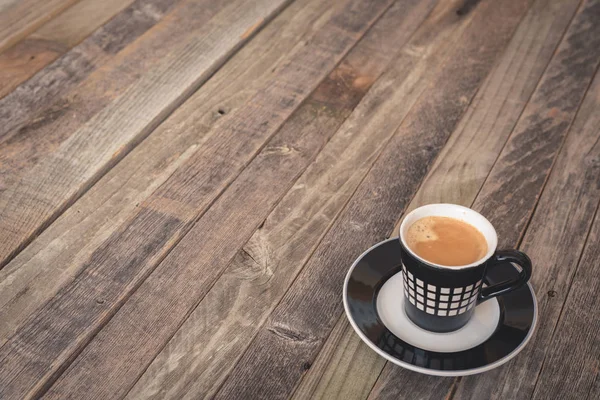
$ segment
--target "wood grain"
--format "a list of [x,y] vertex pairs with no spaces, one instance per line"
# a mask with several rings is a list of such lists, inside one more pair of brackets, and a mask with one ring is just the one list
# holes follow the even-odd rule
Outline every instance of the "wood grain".
[[105,0],[101,2],[94,2],[90,0],[80,0],[55,18],[46,23],[30,36],[34,39],[41,39],[59,43],[66,47],[71,48],[78,44],[81,40],[85,38],[97,28],[101,26],[107,21],[130,5],[135,0]]
[[[289,58],[262,89],[218,127],[218,131],[161,186],[130,221],[93,253],[85,269],[68,288],[61,290],[55,298],[28,321],[26,325],[0,349],[0,355],[5,367],[0,373],[1,389],[7,395],[22,393],[34,395],[44,391],[56,378],[148,275],[222,191],[336,64],[390,4],[386,2],[371,4],[365,10],[360,1],[352,1],[331,17],[327,24],[313,35],[307,45],[298,46]],[[252,17],[243,9],[228,10],[228,15],[243,13],[246,18]],[[26,354],[20,352],[21,347],[30,349]]]
[[[43,398],[52,399],[78,398],[85,397],[90,399],[119,398],[126,394],[148,365],[191,311],[200,296],[205,292],[231,257],[266,216],[279,199],[328,139],[326,131],[316,129],[304,130],[302,135],[296,135],[299,127],[306,127],[310,119],[303,118],[295,128],[275,137],[231,185],[230,189],[223,194],[194,226],[190,232],[140,287],[59,379]],[[100,374],[109,381],[89,379]],[[139,340],[140,335],[144,335],[144,341]],[[225,244],[222,238],[228,238]]]
[[[378,99],[382,86],[370,86],[432,6],[424,2],[399,1],[385,14],[283,127],[280,132],[295,130],[297,136],[307,130],[335,132],[364,93],[369,89],[369,93],[320,154],[317,159],[299,179],[241,250],[232,247],[229,258],[234,258],[228,267],[129,393],[127,398],[206,398],[213,394],[266,317],[275,306],[320,239],[358,184],[391,134],[376,128],[375,120],[382,121],[388,107],[384,104],[374,107],[370,99]],[[396,85],[388,85],[395,90],[404,90],[395,69],[388,74],[396,78]],[[388,90],[391,99],[398,96]],[[194,264],[204,263],[200,257]],[[113,336],[106,328],[106,337]],[[203,235],[212,235],[204,229]],[[153,314],[150,310],[141,315]]]
[[[600,6],[594,2],[584,2],[580,8],[526,108],[503,152],[474,203],[474,207],[489,218],[498,232],[501,247],[515,246],[521,238],[545,184],[555,159],[591,81],[600,60],[597,26],[590,21],[597,19]],[[519,374],[532,373],[535,377],[540,359],[530,359],[525,356],[534,346],[529,346],[517,360],[507,366],[476,377],[466,377],[459,384],[454,398],[478,398],[495,396],[502,390],[527,398],[531,396],[531,384],[534,378],[523,379],[518,383],[511,377],[513,373]],[[517,373],[510,368],[515,362],[523,363],[527,367],[517,367]],[[536,334],[544,336],[549,333],[544,327]],[[573,229],[578,229],[579,220],[573,220]],[[548,213],[542,217],[545,223],[549,222]],[[560,193],[560,199],[565,199],[567,195]],[[524,246],[525,251],[536,251]],[[546,252],[539,257],[545,260]]]
[[[493,64],[498,52],[502,51],[527,8],[523,2],[497,4],[490,2],[474,8],[481,11],[480,19],[474,18],[463,34],[455,51],[448,57],[444,66],[427,90],[423,93],[352,198],[347,207],[325,236],[303,270],[251,344],[217,394],[215,398],[285,398],[290,394],[305,370],[304,365],[312,364],[317,353],[341,314],[342,310],[340,295],[343,278],[348,266],[361,250],[386,237],[427,171],[429,164],[443,145]],[[476,59],[468,55],[475,52],[479,55]],[[469,70],[469,75],[457,72]]]
[[[368,87],[363,78],[370,79],[369,72],[376,73],[376,64],[366,63],[366,70],[348,70],[362,51],[376,51],[372,47],[377,41],[367,41],[364,46],[358,45],[354,56],[349,56],[339,69],[332,73],[333,81],[326,80],[306,102],[304,107],[285,124],[274,138],[202,217],[193,228],[82,353],[73,365],[48,393],[49,398],[63,398],[70,393],[77,393],[84,389],[80,384],[92,370],[113,375],[111,387],[94,386],[92,396],[111,397],[130,388],[210,288],[239,249],[264,219],[311,159],[309,149],[331,136]],[[359,25],[353,18],[369,18],[366,12],[359,12],[350,20],[346,19],[345,13],[361,4],[352,1],[331,19],[355,27]],[[141,346],[128,340],[135,338],[135,332],[129,332],[132,326],[150,333],[153,339]],[[183,393],[170,393],[177,399],[184,394],[191,397],[209,397],[207,392],[193,393],[192,387],[186,386]],[[218,382],[203,382],[204,389],[210,392],[218,387]],[[105,354],[109,364],[97,363],[97,354]],[[381,33],[371,29],[375,39],[381,40]],[[334,93],[327,93],[331,87],[339,87]],[[169,296],[159,295],[168,287]],[[380,5],[382,12],[388,6],[384,3]],[[86,395],[90,396],[90,388],[87,384]],[[227,364],[222,362],[219,368],[226,368]],[[231,238],[224,244],[222,237]],[[311,150],[316,154],[321,147]],[[293,160],[304,152],[304,157]],[[118,336],[119,345],[113,340]],[[325,30],[323,36],[331,34]],[[383,55],[372,54],[385,59]],[[163,299],[157,302],[157,295]],[[157,397],[164,398],[163,392]]]
[[[308,399],[366,399],[369,394],[379,375],[370,373],[370,371],[380,371],[385,367],[386,360],[373,351],[367,346],[363,346],[363,341],[356,340],[356,334],[348,322],[346,316],[341,315],[323,347],[312,365],[307,364],[308,370],[293,394],[292,399],[299,400]],[[421,387],[419,378],[414,384]]]
[[[578,262],[597,207],[600,194],[600,182],[598,134],[599,118],[596,111],[600,97],[600,80],[597,76],[579,111],[546,185],[521,247],[536,262],[532,281],[538,297],[539,321],[536,333],[522,353],[506,367],[498,371],[496,376],[489,373],[463,387],[458,394],[462,398],[476,394],[499,398],[504,396],[517,399],[528,399],[532,397],[540,369],[547,364],[548,353],[554,341],[561,338],[556,332],[559,317],[565,313],[563,309],[575,271],[592,268]],[[571,388],[561,373],[561,384]],[[565,390],[559,398],[568,398],[569,394]],[[543,391],[550,387],[546,384],[542,390],[537,382],[537,387]],[[579,373],[584,380],[585,371],[581,370]],[[565,351],[561,357],[567,357]],[[555,387],[553,393],[559,393]]]
[[[35,310],[54,296],[60,288],[69,283],[85,267],[85,261],[101,244],[136,212],[136,204],[142,203],[207,139],[216,123],[243,106],[271,77],[273,72],[298,43],[302,43],[326,22],[333,10],[333,5],[314,0],[303,0],[294,3],[229,60],[208,82],[116,166],[0,272],[0,337],[1,346],[21,323]],[[261,57],[254,56],[260,51]]]
[[600,24],[595,23],[600,17],[600,2],[596,0],[584,2],[572,22],[515,128],[510,139],[492,170],[475,202],[473,207],[485,215],[495,215],[494,225],[499,237],[499,246],[516,243],[522,234],[534,206],[524,213],[524,204],[535,204],[546,180],[551,167],[600,62]]
[[264,1],[252,5],[236,0],[203,26],[201,33],[190,38],[177,47],[157,66],[145,74],[60,145],[58,149],[21,176],[17,184],[0,193],[0,230],[4,236],[0,244],[0,264],[8,260],[53,220],[83,192],[145,137],[207,79],[246,39],[241,37],[248,29],[269,20],[288,0],[274,2]]
[[68,7],[74,4],[78,0],[23,0],[12,4],[0,11],[0,52],[1,52],[13,45],[32,32],[38,27],[55,16]]
[[[471,206],[541,76],[576,8],[576,4],[559,1],[544,1],[535,2],[521,23],[499,62],[482,85],[472,103],[440,154],[406,211],[428,203],[447,202]],[[321,376],[327,376],[335,369],[342,378],[341,383],[345,388],[358,381],[374,382],[380,374],[384,365],[376,365],[374,369],[361,366],[363,357],[346,355],[341,361],[331,362],[324,371],[313,366],[304,380],[318,381]],[[422,391],[429,387],[435,391],[439,389],[424,377],[389,365],[371,396],[377,397],[410,398],[415,393],[406,390],[404,383],[407,374]],[[349,348],[360,347],[362,353],[369,349],[351,329],[342,341],[353,343]],[[338,338],[333,337],[328,339],[322,351],[330,352],[337,347]],[[366,398],[361,392],[355,392],[357,398]],[[399,221],[393,231],[392,236],[398,231]],[[354,398],[349,393],[341,397]],[[343,315],[341,320],[348,324]],[[423,392],[417,396],[426,397]],[[332,392],[327,397],[334,397]]]
[[598,212],[600,193],[600,118],[598,111],[600,103],[600,76],[597,74],[564,145],[528,230],[523,246],[526,251],[532,252],[543,268],[535,277],[535,286],[540,296],[540,325],[528,351],[517,360],[503,387],[503,393],[514,393],[518,390],[537,399],[554,397],[564,399],[585,399],[599,373],[600,347],[599,326],[594,321],[600,321],[598,298],[593,293],[600,289],[599,271],[600,259],[600,216]]
[[49,21],[27,37],[0,54],[0,98],[4,97],[20,84],[83,40],[94,31],[131,4],[135,0],[110,0],[99,2],[95,0],[81,0],[53,19]]
[[[0,100],[0,141],[3,145],[0,156],[21,169],[31,165],[31,159],[39,159],[53,150],[70,134],[119,95],[141,76],[141,72],[152,68],[187,36],[183,32],[197,32],[193,24],[186,16],[196,17],[198,22],[204,24],[229,2],[219,2],[220,6],[211,6],[213,2],[198,0],[136,0],[132,5],[124,10],[82,42]],[[74,120],[79,124],[68,124],[63,120]],[[11,155],[17,152],[22,154],[17,158]],[[3,176],[11,170],[3,170]],[[40,137],[48,138],[42,143]],[[196,8],[201,5],[201,12]]]
[[19,0],[0,0],[0,12],[4,11],[6,9],[10,6],[18,1]]
[[441,377],[425,375],[410,371],[388,362],[371,392],[368,398],[371,399],[450,399],[456,383],[456,378],[448,377]]
[[[338,321],[342,326],[343,337],[332,333],[325,343],[316,361],[306,373],[294,393],[294,399],[315,398],[330,399],[328,398],[365,399],[385,365],[385,361],[363,344],[348,323],[346,318],[343,314]],[[425,85],[438,70],[444,55],[451,54],[460,35],[476,13],[458,13],[463,1],[455,2],[440,2],[428,18],[422,25],[408,44],[407,49],[420,49],[419,53],[430,55],[409,71],[413,74],[417,71],[427,71],[421,78]],[[401,104],[401,99],[392,99],[392,104]],[[416,79],[408,76],[408,82]],[[405,62],[400,58],[397,63]],[[397,108],[406,109],[405,105]],[[384,125],[377,130],[384,130]],[[421,387],[419,382],[414,383]]]
[[444,202],[471,206],[508,139],[548,64],[577,8],[578,3],[555,0],[536,0],[520,25],[498,64],[482,86],[470,107],[446,145],[409,206],[407,212],[424,204]]

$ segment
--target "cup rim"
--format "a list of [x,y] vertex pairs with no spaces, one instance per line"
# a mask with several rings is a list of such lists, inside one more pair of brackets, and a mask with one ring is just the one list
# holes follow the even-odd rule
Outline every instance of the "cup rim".
[[[447,203],[432,203],[416,208],[404,216],[399,229],[399,239],[402,245],[409,254],[421,262],[429,266],[446,270],[462,270],[479,266],[488,260],[494,253],[497,247],[497,234],[492,224],[482,215],[476,211],[470,208],[455,204]],[[487,253],[482,257],[476,261],[468,264],[456,266],[449,266],[428,261],[414,253],[407,244],[403,234],[408,227],[407,224],[413,220],[415,215],[425,213],[427,214],[417,218],[420,219],[429,216],[448,216],[447,214],[436,212],[436,210],[445,209],[451,212],[459,212],[466,216],[469,215],[469,222],[464,221],[473,225],[481,232],[480,225],[484,227],[485,232],[482,233],[486,239],[488,247]],[[471,223],[475,219],[480,226]]]

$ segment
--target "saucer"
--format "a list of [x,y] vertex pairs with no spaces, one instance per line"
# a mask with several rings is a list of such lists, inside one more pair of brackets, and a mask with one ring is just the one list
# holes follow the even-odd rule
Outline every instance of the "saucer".
[[[534,330],[537,318],[537,305],[534,293],[529,284],[521,288],[478,305],[472,317],[466,325],[460,329],[449,333],[435,333],[420,328],[409,319],[404,310],[404,294],[400,258],[400,246],[398,238],[392,238],[377,244],[366,251],[353,263],[345,279],[343,298],[345,311],[352,326],[362,340],[378,354],[397,365],[421,373],[440,376],[460,376],[476,374],[493,369],[507,362],[518,354],[528,342]],[[501,266],[492,268],[488,271],[486,284],[490,285],[510,279],[517,275],[517,269]]]

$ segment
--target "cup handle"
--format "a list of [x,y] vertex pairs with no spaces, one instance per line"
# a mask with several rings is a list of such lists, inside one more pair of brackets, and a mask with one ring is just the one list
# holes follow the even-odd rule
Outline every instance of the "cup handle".
[[526,254],[517,250],[498,250],[491,258],[489,262],[492,264],[504,263],[508,262],[517,264],[522,268],[517,279],[506,281],[490,286],[484,288],[483,287],[479,296],[478,303],[481,303],[492,298],[509,292],[518,289],[527,283],[531,276],[532,266],[531,260],[529,258]]

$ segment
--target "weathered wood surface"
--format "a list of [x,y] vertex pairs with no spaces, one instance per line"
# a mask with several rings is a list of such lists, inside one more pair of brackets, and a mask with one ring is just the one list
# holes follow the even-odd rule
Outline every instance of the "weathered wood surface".
[[74,4],[77,0],[23,0],[6,5],[3,9],[0,9],[0,52],[11,46],[33,31],[38,27],[68,7]]
[[[586,238],[586,247],[574,273],[573,281],[571,285],[555,331],[553,337],[553,342],[544,361],[543,368],[537,380],[533,399],[544,399],[549,397],[576,399],[596,399],[598,394],[598,383],[600,352],[600,337],[597,327],[599,300],[594,294],[600,287],[600,215],[597,211],[592,230]],[[598,170],[598,147],[597,142],[594,151],[595,159],[589,159],[595,164],[594,169]],[[598,191],[598,176],[596,172],[596,191]]]
[[[600,392],[598,388],[600,349],[600,337],[597,323],[598,319],[599,297],[594,295],[600,288],[600,213],[596,212],[594,224],[586,242],[587,244],[580,261],[557,327],[553,339],[553,343],[537,381],[533,399],[546,399],[552,397],[570,399],[597,399]],[[595,155],[596,171],[598,168],[598,146],[596,146]]]
[[[361,59],[360,52],[374,45],[373,41],[367,41],[364,46],[358,45],[359,52],[345,60],[339,70],[334,71],[332,80],[325,82],[295,115],[282,127],[274,138],[201,218],[194,227],[119,311],[111,321],[91,343],[47,395],[52,398],[62,398],[64,394],[84,390],[79,383],[85,381],[91,365],[115,376],[113,390],[127,391],[198,303],[240,248],[306,166],[310,158],[308,153],[294,162],[294,158],[310,151],[302,147],[319,144],[318,136],[329,137],[367,88],[368,84],[359,78],[369,77],[368,71],[348,71],[349,65]],[[365,25],[370,19],[367,12],[356,13],[358,21],[346,19],[344,14],[357,7],[358,3],[350,1],[338,14],[333,16],[332,21],[339,21],[345,26],[358,26],[363,17]],[[153,341],[146,341],[141,347],[135,339],[131,344],[126,338],[134,339],[135,332],[129,332],[132,326],[152,333]],[[103,366],[96,363],[97,354],[126,355],[126,357],[106,356],[110,363]],[[160,305],[155,301],[156,291],[166,289],[170,293]],[[351,84],[347,91],[338,89],[334,94],[328,94],[327,88]],[[357,85],[340,80],[356,73]],[[205,382],[206,390],[216,390],[219,382]],[[114,396],[98,386],[99,397]],[[318,33],[328,35],[336,23]],[[374,40],[381,40],[381,32],[374,30]],[[121,339],[118,346],[114,341],[116,331]],[[379,6],[381,13],[388,6],[382,2]],[[187,395],[205,397],[207,393],[191,394]],[[90,395],[90,386],[85,386],[86,395]],[[225,244],[222,240],[223,236],[230,238]],[[317,35],[311,41],[318,41]],[[166,319],[165,314],[174,317]]]
[[[373,109],[372,100],[378,98],[384,88],[388,87],[389,105],[397,103],[398,95],[389,89],[406,90],[397,77],[398,65],[388,74],[398,80],[395,85],[373,87],[365,99],[321,152],[318,158],[296,182],[294,186],[246,243],[182,326],[146,371],[129,394],[128,398],[183,398],[210,397],[219,386],[228,371],[253,337],[261,323],[277,304],[320,239],[365,174],[386,141],[386,131],[377,128],[387,114],[385,105]],[[335,132],[361,97],[379,75],[433,4],[424,2],[398,1],[375,25],[287,123],[280,130],[284,132],[294,129],[297,135],[306,130],[327,130]],[[367,126],[358,125],[359,120],[370,121]],[[177,368],[171,367],[176,360]]]
[[[494,223],[499,234],[501,246],[512,246],[521,237],[534,208],[530,202],[535,203],[546,180],[550,169],[583,97],[600,61],[598,30],[600,26],[591,21],[599,19],[600,2],[583,2],[530,102],[503,153],[494,167],[474,206],[486,214],[493,214],[498,217]],[[501,390],[515,393],[513,387],[521,388],[525,398],[532,381],[522,380],[517,384],[511,377],[510,366],[495,370],[479,377],[467,377],[460,382],[455,398],[473,398],[490,396],[503,381],[507,385]],[[518,361],[533,369],[530,373],[535,374],[535,369],[529,362],[540,363],[521,355]],[[537,335],[549,334],[542,327]],[[525,354],[534,348],[525,348]],[[510,198],[510,203],[500,204]],[[521,368],[520,373],[526,372]]]
[[498,64],[480,89],[471,106],[450,138],[406,211],[409,211],[424,204],[442,202],[459,204],[470,207],[481,188],[508,139],[548,64],[578,6],[576,2],[556,0],[536,0],[520,25]]
[[600,174],[597,167],[598,151],[598,118],[593,110],[597,110],[600,83],[597,76],[594,83],[589,90],[585,102],[581,108],[542,195],[521,247],[536,261],[536,268],[532,281],[538,295],[540,319],[538,328],[530,344],[521,355],[504,368],[465,382],[466,386],[457,393],[460,397],[489,396],[510,396],[514,398],[530,398],[536,386],[537,376],[547,357],[548,347],[556,336],[555,331],[559,316],[564,312],[563,307],[588,232],[598,205]]
[[[588,31],[594,25],[589,23],[589,17],[594,18],[596,7],[585,2],[576,15],[526,107],[499,158],[473,204],[474,208],[486,216],[495,226],[499,235],[500,247],[515,247],[521,239],[525,225],[536,207],[537,201],[550,172],[551,167],[599,62],[597,44],[590,36],[598,33]],[[491,398],[501,393],[510,398],[531,398],[531,385],[535,383],[536,368],[525,354],[534,349],[543,352],[544,344],[527,347],[518,358],[507,365],[483,374],[457,379],[456,385],[449,391],[454,399],[465,398]],[[551,210],[545,210],[541,217],[544,221],[551,214],[559,225],[563,219],[572,216],[569,210],[575,210],[576,196],[571,198],[570,194],[560,194],[558,199],[568,205],[557,208],[566,214],[555,215]],[[547,256],[557,254],[548,251],[546,242],[542,241],[540,245],[545,247],[539,253],[535,246],[523,246],[524,251],[531,255],[535,263],[553,260]],[[562,250],[570,257],[578,257],[575,249],[570,243]],[[548,234],[554,235],[566,228],[547,224]],[[590,216],[589,212],[581,214],[582,220],[572,220],[574,230]],[[592,47],[583,50],[582,43],[574,46],[573,40],[583,40]],[[391,379],[386,383],[392,393],[398,382]],[[552,321],[551,317],[541,314],[540,320]],[[511,368],[514,364],[522,362],[527,366]],[[544,331],[543,324],[537,333],[536,338]],[[512,207],[509,213],[505,210],[509,202]],[[567,230],[565,238],[576,232]],[[545,278],[544,272],[536,272],[533,279],[538,274]],[[523,377],[526,372],[534,376]],[[571,85],[562,86],[570,81]],[[580,69],[576,66],[588,66]]]
[[[371,391],[380,373],[386,364],[386,360],[373,351],[360,340],[348,322],[346,316],[342,314],[316,358],[293,393],[292,399],[301,400],[309,398],[314,399],[366,399]],[[414,383],[421,388],[430,388],[421,385],[420,381]],[[375,370],[379,373],[370,373]]]
[[[217,394],[215,398],[285,398],[290,394],[306,369],[302,367],[311,363],[339,317],[342,310],[340,295],[344,276],[348,266],[361,250],[389,235],[399,215],[410,199],[427,170],[429,164],[442,147],[494,62],[499,52],[503,50],[528,7],[524,2],[502,3],[489,3],[481,4],[481,17],[473,20],[460,39],[459,45],[446,60],[444,67],[423,93],[352,198],[344,211],[326,235],[296,280],[255,338]],[[461,78],[455,71],[467,69],[472,73]],[[393,179],[402,173],[403,180]],[[478,57],[470,57],[476,51]]]
[[[114,313],[190,228],[194,220],[198,218],[264,144],[391,3],[386,1],[369,4],[357,0],[345,5],[303,45],[298,46],[285,63],[273,75],[267,84],[262,88],[241,108],[220,125],[217,132],[168,179],[140,208],[139,212],[93,253],[84,270],[70,286],[59,292],[55,298],[30,319],[0,350],[0,359],[5,360],[4,369],[0,371],[1,389],[7,395],[37,394],[45,391],[72,359]],[[257,17],[243,9],[236,9],[233,15],[244,14],[244,18]],[[206,279],[214,279],[219,272],[214,269]],[[181,242],[179,246],[195,247],[196,243]],[[25,355],[18,350],[24,347],[31,349]],[[277,9],[272,3],[268,8],[273,12]],[[171,262],[178,262],[175,252]],[[254,3],[253,10],[259,11]],[[226,10],[230,16],[233,10]]]
[[72,48],[115,15],[131,4],[135,0],[110,0],[100,2],[96,0],[80,0],[55,18],[49,21],[27,37],[0,54],[0,99],[10,92],[16,87]]
[[[195,31],[187,16],[196,17],[198,23],[204,24],[228,2],[219,2],[220,6],[209,7],[210,2],[199,0],[183,0],[179,3],[173,0],[137,0],[79,44],[0,100],[0,141],[3,145],[0,153],[5,163],[7,158],[16,165],[12,169],[22,170],[31,165],[31,158],[41,158],[53,150],[80,126],[127,89],[146,70],[156,65],[178,43],[186,37],[183,32]],[[23,153],[21,157],[10,156],[16,152]],[[50,138],[40,143],[40,137]],[[1,172],[6,176],[10,169]],[[76,120],[70,123],[65,121]]]
[[235,0],[221,11],[194,35],[176,47],[155,68],[148,72],[58,146],[55,152],[40,160],[32,169],[25,172],[16,183],[0,194],[0,265],[7,262],[13,255],[62,212],[66,207],[143,139],[194,91],[258,28],[289,1],[285,0],[271,1],[263,0],[253,4]]
[[596,74],[594,82],[590,88],[558,158],[525,236],[522,249],[532,255],[539,265],[533,280],[538,296],[540,312],[540,324],[535,336],[523,353],[514,363],[501,388],[501,395],[517,398],[554,398],[569,399],[596,398],[588,395],[593,381],[598,378],[598,362],[600,358],[600,346],[597,322],[598,299],[593,294],[598,289],[599,241],[598,211],[600,195],[600,142],[599,138],[600,116],[598,111],[600,104],[600,75]]
[[[471,206],[549,61],[578,5],[561,1],[543,1],[535,2],[521,23],[498,64],[482,85],[473,101],[408,207],[407,211],[428,203],[447,202]],[[329,386],[330,390],[326,392],[321,387],[319,395],[327,393],[326,398],[335,398],[336,386],[349,387],[362,380],[374,383],[384,365],[374,363],[371,369],[368,358],[363,366],[363,353],[369,349],[350,328],[343,340],[333,336],[328,339],[321,354],[335,351],[338,347],[338,341],[353,343],[348,346],[349,352],[358,352],[355,356],[348,354],[337,360],[325,365],[325,371],[313,366],[301,383],[300,398],[308,395],[306,385],[314,386],[314,380],[321,386]],[[390,374],[391,366],[372,393],[375,398],[390,396],[397,398],[409,398],[415,393],[404,390],[399,393],[407,374],[419,382],[420,391],[430,388],[435,391],[439,390],[438,385],[431,386],[431,379],[397,368],[396,374]],[[339,392],[342,398],[365,398],[360,391]],[[335,370],[341,381],[329,383],[325,380]],[[396,235],[398,224],[394,229],[392,235]],[[395,381],[386,384],[393,376]],[[340,319],[347,324],[345,316]]]
[[[0,0],[0,22],[11,16],[11,29],[0,29],[0,103],[0,279],[0,398],[270,398],[377,399],[390,398],[591,399],[600,396],[599,364],[598,306],[590,294],[598,289],[600,180],[599,125],[600,6],[598,1],[384,0],[277,0],[226,0],[24,1]],[[454,379],[415,374],[386,362],[359,340],[343,315],[339,293],[348,265],[365,248],[395,232],[402,214],[420,205],[440,201],[464,204],[482,212],[496,225],[503,247],[521,247],[535,263],[532,281],[538,295],[540,322],[534,337],[521,354],[506,365],[480,375]]]
[[0,0],[0,12],[1,12],[19,0]]
[[[52,298],[58,290],[72,280],[85,266],[85,260],[122,224],[136,213],[136,206],[145,200],[206,140],[215,124],[245,104],[253,94],[271,78],[273,72],[296,45],[303,42],[325,23],[333,11],[333,6],[317,0],[295,2],[262,31],[238,53],[146,140],[139,145],[39,237],[0,272],[0,319],[4,322],[0,327],[0,344],[5,342],[19,324],[37,308]],[[256,51],[262,51],[260,59],[255,57]]]
[[600,17],[600,0],[584,1],[575,17],[525,109],[508,142],[494,166],[475,202],[472,206],[485,215],[492,214],[497,217],[494,226],[499,236],[499,246],[514,245],[516,237],[521,237],[531,214],[522,212],[522,206],[530,201],[535,204],[559,150],[600,62],[600,24],[596,23]]

